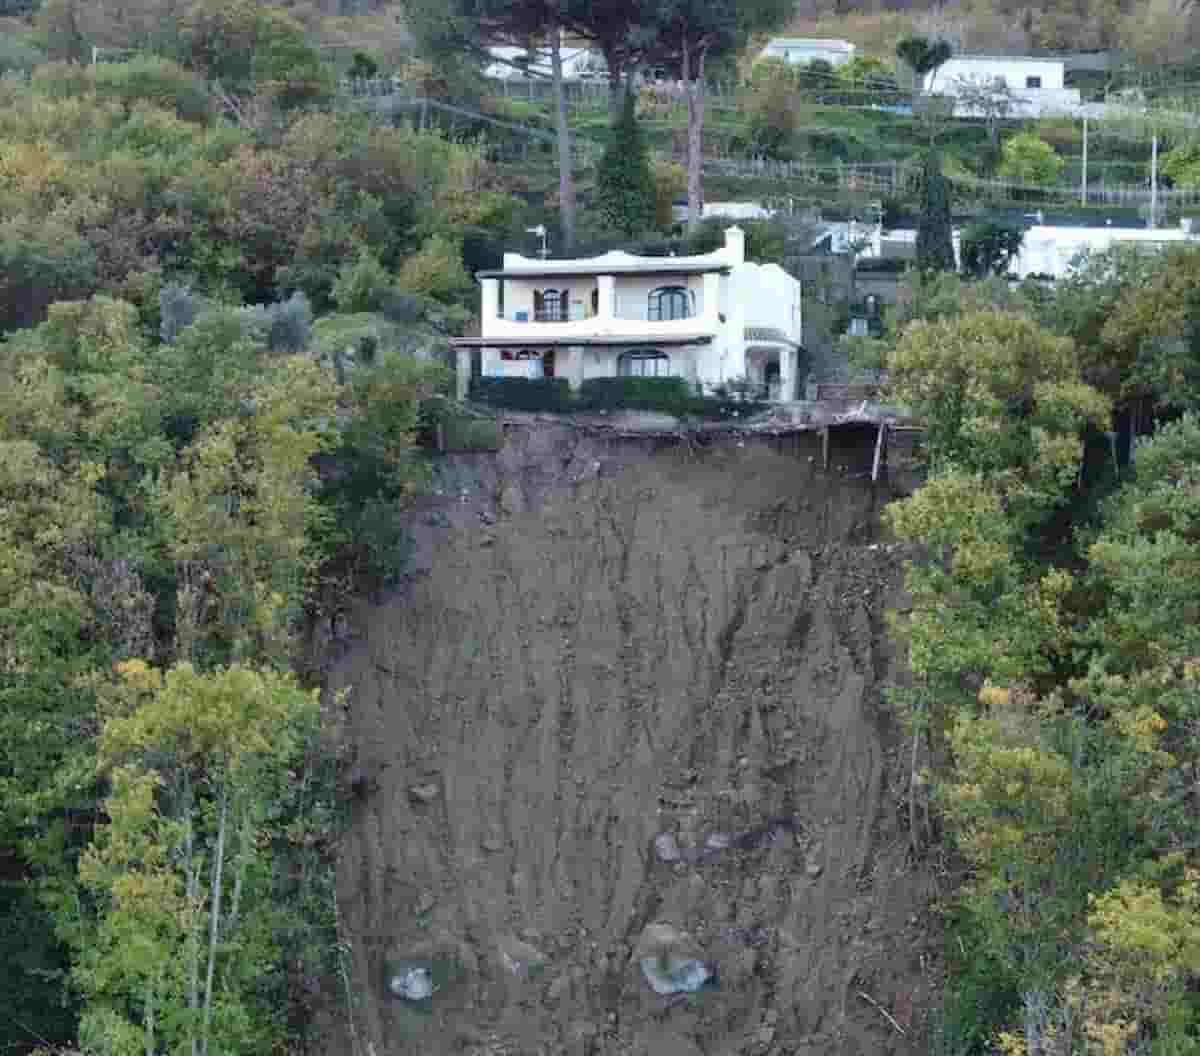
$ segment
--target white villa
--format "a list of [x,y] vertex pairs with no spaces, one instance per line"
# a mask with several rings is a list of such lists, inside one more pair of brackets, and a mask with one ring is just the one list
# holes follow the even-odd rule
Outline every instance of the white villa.
[[724,247],[702,256],[648,257],[613,251],[594,258],[544,260],[506,252],[502,270],[477,273],[482,286],[481,335],[456,340],[460,399],[468,391],[475,348],[479,350],[478,370],[484,377],[565,377],[575,390],[587,379],[620,376],[679,376],[705,390],[743,378],[769,399],[795,399],[801,332],[801,283],[776,264],[758,264],[745,260],[745,233],[734,225],[726,230]]
[[1196,242],[1189,220],[1184,221],[1178,227],[1132,228],[1110,226],[1098,227],[1073,227],[1037,225],[1026,230],[1020,250],[1012,270],[1020,278],[1034,275],[1058,278],[1067,274],[1074,259],[1084,252],[1097,253],[1121,244],[1134,246],[1147,251],[1160,250],[1168,246]]
[[[520,80],[531,76],[548,80],[552,74],[552,63],[550,50],[546,48],[527,49],[519,46],[495,46],[489,48],[488,52],[493,61],[484,70],[484,77],[493,80]],[[564,80],[570,81],[582,79],[603,72],[604,60],[587,47],[563,45],[561,52]]]
[[[1068,115],[1077,112],[1081,104],[1080,92],[1065,87],[1065,62],[1061,59],[1032,57],[976,55],[965,54],[951,57],[946,63],[925,76],[924,91],[958,99],[971,88],[979,90],[995,89],[997,98],[1006,97],[1010,104],[1009,117],[1035,117],[1052,114]],[[957,116],[986,116],[972,111],[980,109],[964,101],[954,107]]]
[[771,39],[760,54],[759,59],[772,59],[786,62],[790,64],[806,64],[816,60],[824,61],[835,67],[845,64],[853,58],[856,48],[854,44],[844,40],[813,38],[789,38],[779,37]]

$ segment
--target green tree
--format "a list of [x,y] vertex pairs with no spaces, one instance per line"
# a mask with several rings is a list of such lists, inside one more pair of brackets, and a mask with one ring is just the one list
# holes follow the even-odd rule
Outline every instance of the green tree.
[[655,206],[655,188],[645,145],[636,117],[634,99],[630,96],[625,100],[619,121],[613,127],[610,138],[596,171],[596,194],[600,211],[607,223],[629,237],[651,230],[654,226]]
[[920,95],[924,90],[924,80],[928,74],[933,73],[948,61],[952,53],[951,45],[945,40],[933,40],[919,36],[910,36],[902,39],[896,44],[895,51],[897,56],[912,72],[912,89],[914,108]]
[[962,231],[960,248],[963,272],[976,278],[1006,275],[1013,261],[1019,253],[1024,234],[1021,228],[988,221],[971,224]]
[[1184,143],[1172,149],[1163,159],[1161,169],[1163,174],[1179,187],[1192,187],[1200,185],[1200,144],[1192,143]]
[[312,457],[332,440],[326,433],[335,410],[332,382],[314,363],[292,357],[252,390],[249,413],[217,422],[201,432],[184,453],[177,471],[159,481],[154,497],[163,519],[178,582],[175,626],[177,651],[182,658],[208,665],[251,658],[286,663],[307,582],[320,560],[310,547],[310,533],[321,512],[315,496],[317,480]]
[[1061,175],[1065,163],[1052,146],[1031,133],[1020,133],[1007,139],[1002,146],[1001,160],[998,172],[1001,178],[1019,184],[1041,187],[1055,184]]
[[293,764],[317,717],[316,695],[300,689],[290,677],[236,666],[205,675],[184,663],[162,673],[137,660],[120,667],[121,683],[105,697],[108,714],[100,739],[100,759],[113,787],[104,807],[109,819],[80,862],[80,878],[95,907],[78,928],[79,957],[74,976],[86,999],[79,1034],[92,1050],[131,1056],[148,1051],[255,1052],[279,1042],[271,1009],[255,999],[263,981],[237,967],[240,960],[254,966],[278,954],[264,938],[261,921],[271,911],[270,894],[257,879],[256,863],[263,857],[273,806],[268,795],[271,773]]
[[420,250],[405,261],[398,274],[397,283],[400,289],[431,299],[445,305],[460,305],[472,295],[475,286],[462,263],[462,244],[442,235],[432,235],[423,244]]
[[259,93],[284,105],[293,105],[318,98],[329,91],[328,74],[323,68],[317,53],[309,43],[303,26],[281,10],[256,5],[243,0],[196,0],[183,18],[180,37],[181,52],[185,63],[219,84],[225,92],[239,95]]
[[651,27],[655,36],[654,57],[678,68],[687,98],[687,156],[688,232],[695,233],[703,211],[702,165],[703,136],[708,65],[743,48],[753,34],[767,31],[783,23],[792,13],[792,5],[786,0],[667,0],[650,7]]
[[942,173],[940,158],[932,149],[926,157],[922,186],[922,203],[916,239],[916,255],[917,267],[923,271],[957,271],[952,236],[949,185]]

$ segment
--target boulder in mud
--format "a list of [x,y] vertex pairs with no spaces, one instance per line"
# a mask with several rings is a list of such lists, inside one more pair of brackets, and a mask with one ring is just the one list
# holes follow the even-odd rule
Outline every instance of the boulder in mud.
[[716,977],[713,967],[703,956],[703,952],[689,935],[666,923],[652,923],[644,929],[634,952],[646,982],[655,993],[665,995],[697,992]]

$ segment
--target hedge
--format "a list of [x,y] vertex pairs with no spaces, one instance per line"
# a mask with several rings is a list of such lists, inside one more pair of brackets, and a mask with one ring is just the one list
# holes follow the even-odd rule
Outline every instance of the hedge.
[[856,271],[860,273],[882,273],[899,274],[904,272],[911,266],[915,266],[915,260],[906,258],[866,258],[858,261],[855,266]]
[[613,377],[589,379],[583,382],[579,394],[579,410],[608,410],[625,409],[656,410],[671,413],[690,413],[689,407],[696,399],[690,385],[681,377]]
[[565,412],[575,409],[568,382],[563,378],[530,379],[499,377],[481,377],[473,380],[470,395],[473,400],[494,406],[526,411]]
[[683,378],[608,378],[590,379],[584,382],[577,397],[571,393],[566,379],[529,379],[484,377],[473,380],[470,395],[473,400],[493,406],[519,410],[556,413],[637,410],[657,411],[679,417],[687,416],[715,420],[745,418],[769,408],[768,403],[724,397],[694,395],[691,387]]

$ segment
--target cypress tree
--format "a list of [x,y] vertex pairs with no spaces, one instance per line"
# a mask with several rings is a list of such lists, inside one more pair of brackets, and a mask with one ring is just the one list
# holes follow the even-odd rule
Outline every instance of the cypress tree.
[[646,148],[635,114],[635,101],[632,93],[627,93],[620,117],[613,127],[604,153],[599,163],[596,174],[598,204],[605,221],[628,237],[648,231],[654,226],[655,210],[655,188]]
[[931,149],[926,159],[923,183],[923,199],[916,239],[916,260],[918,268],[922,271],[944,270],[954,272],[956,267],[952,236],[949,187],[941,171],[940,157]]

